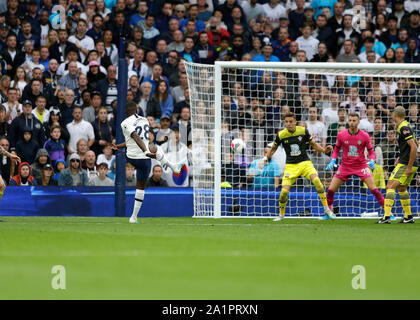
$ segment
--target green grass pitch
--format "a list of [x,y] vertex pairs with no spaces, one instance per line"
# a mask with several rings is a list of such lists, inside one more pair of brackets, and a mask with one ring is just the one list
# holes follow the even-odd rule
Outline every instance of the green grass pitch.
[[[151,218],[141,219],[139,225],[128,224],[128,218],[22,217],[2,217],[0,225],[0,299],[227,299],[420,299],[420,221],[413,225],[375,225],[373,220],[348,220],[320,221],[309,219],[286,219],[279,223],[266,219],[229,219]],[[51,284],[55,275],[51,271],[54,265],[63,265],[66,272],[66,290],[54,290]],[[361,274],[352,274],[352,267],[359,264],[365,268],[366,289],[353,290],[352,279]]]

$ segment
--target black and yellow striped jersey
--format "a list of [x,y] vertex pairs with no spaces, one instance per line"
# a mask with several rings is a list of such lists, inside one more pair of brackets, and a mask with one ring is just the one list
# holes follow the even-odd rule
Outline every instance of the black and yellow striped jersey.
[[274,143],[278,146],[282,145],[286,153],[286,164],[294,164],[310,160],[307,154],[307,150],[309,149],[309,142],[313,139],[306,128],[301,126],[296,126],[296,130],[292,133],[285,129],[279,131],[277,135]]
[[[409,161],[411,148],[408,144],[408,141],[412,139],[417,143],[417,139],[414,131],[411,126],[409,122],[404,120],[399,125],[397,129],[398,137],[398,141],[400,152],[400,156],[399,163],[403,164],[408,165]],[[415,161],[413,165],[417,166],[417,161]]]

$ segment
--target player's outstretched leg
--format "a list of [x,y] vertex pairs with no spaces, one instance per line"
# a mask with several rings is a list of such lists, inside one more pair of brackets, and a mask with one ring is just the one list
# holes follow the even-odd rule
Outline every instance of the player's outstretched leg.
[[157,149],[156,156],[156,160],[157,160],[162,164],[168,166],[175,174],[179,174],[180,173],[182,168],[186,162],[187,159],[185,158],[180,161],[176,163],[173,163],[168,160],[165,155],[163,151],[159,146]]
[[404,218],[399,221],[399,223],[414,223],[414,219],[412,213],[411,214],[410,198],[409,194],[407,190],[407,186],[400,186],[398,189],[400,197],[400,201],[404,211]]
[[317,175],[312,175],[310,178],[316,189],[319,196],[324,209],[324,212],[329,218],[334,219],[336,218],[335,214],[331,211],[328,205],[327,199],[324,187],[321,181]]
[[279,200],[279,216],[272,221],[280,221],[284,218],[286,206],[287,205],[288,195],[290,188],[290,186],[283,186],[281,192]]

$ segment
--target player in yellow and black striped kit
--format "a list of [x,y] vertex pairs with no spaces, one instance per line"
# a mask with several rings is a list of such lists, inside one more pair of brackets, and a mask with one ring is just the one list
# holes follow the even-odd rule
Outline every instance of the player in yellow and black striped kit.
[[310,146],[317,151],[324,153],[329,153],[334,148],[330,145],[324,148],[314,141],[306,128],[296,125],[296,116],[292,113],[287,113],[284,118],[285,125],[285,129],[279,131],[272,147],[266,157],[265,161],[271,161],[272,156],[281,144],[286,152],[286,164],[284,174],[282,180],[282,188],[279,201],[280,209],[279,217],[274,220],[279,221],[283,219],[287,202],[288,194],[292,186],[298,177],[303,176],[312,182],[315,186],[324,208],[324,213],[334,220],[335,216],[328,207],[325,191],[324,187],[319,178],[316,170],[309,158],[307,154],[307,150]]
[[400,201],[404,211],[404,218],[398,222],[401,223],[414,223],[414,219],[411,212],[410,199],[407,189],[418,169],[419,165],[417,159],[418,140],[409,122],[405,120],[406,111],[402,106],[398,106],[394,110],[392,114],[397,126],[397,132],[399,136],[398,143],[400,151],[400,155],[396,162],[397,164],[391,175],[387,186],[385,199],[384,216],[376,223],[391,223],[390,215],[395,199],[397,188],[400,196]]

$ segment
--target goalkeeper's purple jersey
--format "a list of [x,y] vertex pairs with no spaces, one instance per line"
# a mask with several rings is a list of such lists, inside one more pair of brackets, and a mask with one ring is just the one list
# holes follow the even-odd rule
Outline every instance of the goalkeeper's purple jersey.
[[337,160],[339,153],[340,149],[343,148],[343,152],[342,157],[341,166],[352,168],[361,168],[366,167],[365,148],[367,148],[369,153],[369,159],[375,160],[375,155],[371,141],[370,136],[364,131],[359,129],[357,133],[353,135],[349,133],[349,128],[337,134],[337,141],[333,153],[332,158]]

